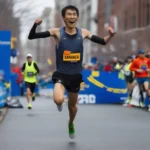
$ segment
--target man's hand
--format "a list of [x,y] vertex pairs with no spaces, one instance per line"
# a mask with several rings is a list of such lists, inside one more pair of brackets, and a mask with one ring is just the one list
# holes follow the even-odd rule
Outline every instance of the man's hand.
[[135,71],[139,73],[143,72],[143,69],[138,69]]
[[109,33],[109,34],[111,37],[115,35],[116,33],[111,27],[107,27],[109,28],[107,29]]
[[40,19],[36,19],[35,23],[36,25],[40,25],[42,22],[43,21],[39,18]]
[[148,72],[150,72],[150,69],[145,70]]

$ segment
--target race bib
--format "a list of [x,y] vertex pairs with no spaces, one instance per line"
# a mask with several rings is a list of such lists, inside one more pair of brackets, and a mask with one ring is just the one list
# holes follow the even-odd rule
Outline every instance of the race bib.
[[27,76],[30,77],[34,76],[34,73],[32,72],[27,72]]
[[147,64],[143,64],[142,66],[141,64],[141,69],[145,70],[149,68],[148,67]]
[[80,53],[72,53],[69,51],[65,50],[63,54],[63,61],[68,62],[76,62],[80,61]]

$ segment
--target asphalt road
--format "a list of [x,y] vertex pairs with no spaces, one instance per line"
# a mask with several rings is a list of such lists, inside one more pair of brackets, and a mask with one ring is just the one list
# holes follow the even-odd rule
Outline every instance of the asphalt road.
[[150,113],[145,111],[133,108],[125,108],[121,106],[117,105],[79,105],[78,108],[79,108],[76,120],[75,119],[76,133],[76,139],[69,139],[67,126],[68,120],[68,113],[67,106],[68,105],[64,104],[64,108],[62,112],[58,112],[55,105],[51,99],[40,97],[39,96],[33,104],[33,110],[27,110],[25,98],[20,98],[21,103],[24,105],[24,109],[9,109],[7,114],[4,120],[0,124],[0,150],[150,150]]

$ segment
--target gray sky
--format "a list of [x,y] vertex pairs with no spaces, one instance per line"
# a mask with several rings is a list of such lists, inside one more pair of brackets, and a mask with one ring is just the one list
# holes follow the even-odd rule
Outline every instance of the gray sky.
[[[21,39],[23,43],[26,41],[27,37],[28,34],[30,29],[32,26],[35,20],[35,19],[40,17],[45,7],[49,7],[54,8],[55,6],[55,0],[14,0],[15,2],[14,8],[15,16],[20,17],[21,21]],[[19,2],[20,1],[22,2]]]

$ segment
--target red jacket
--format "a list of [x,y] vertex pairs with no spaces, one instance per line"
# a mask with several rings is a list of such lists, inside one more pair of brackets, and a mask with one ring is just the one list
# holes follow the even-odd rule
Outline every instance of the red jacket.
[[112,70],[112,68],[111,64],[109,64],[104,67],[104,71],[109,72],[113,71]]
[[[145,57],[146,58],[141,58],[139,57],[133,61],[130,67],[130,70],[135,72],[135,77],[148,77],[148,71],[147,73],[146,69],[150,69],[150,60],[149,59]],[[136,71],[138,69],[142,69],[143,71],[144,72],[140,72],[140,73]]]
[[12,72],[18,74],[18,76],[17,83],[20,84],[23,80],[23,76],[21,72],[21,68],[19,67],[17,67],[13,68],[12,66],[11,70]]

